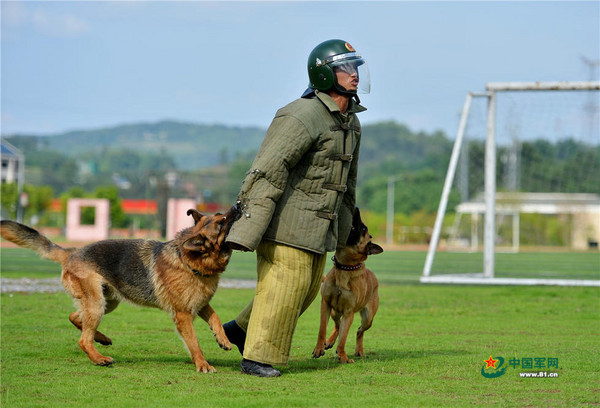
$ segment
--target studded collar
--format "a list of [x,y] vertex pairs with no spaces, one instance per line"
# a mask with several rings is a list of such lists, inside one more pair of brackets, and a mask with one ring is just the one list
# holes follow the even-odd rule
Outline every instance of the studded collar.
[[360,269],[363,265],[363,263],[362,262],[358,264],[354,265],[344,265],[340,263],[334,255],[331,259],[334,263],[336,268],[339,269],[348,271],[352,271]]

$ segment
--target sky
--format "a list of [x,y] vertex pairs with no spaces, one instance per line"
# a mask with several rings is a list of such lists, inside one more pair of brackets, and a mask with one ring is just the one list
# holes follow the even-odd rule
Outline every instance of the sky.
[[134,123],[175,120],[193,123],[268,127],[277,109],[299,97],[308,84],[306,65],[309,52],[323,40],[339,38],[349,42],[368,62],[371,78],[371,93],[360,98],[368,110],[359,116],[363,124],[392,120],[409,126],[413,131],[441,131],[454,138],[465,97],[469,91],[484,91],[486,82],[591,80],[592,73],[582,59],[600,61],[600,2],[484,1],[411,2],[407,1],[234,2],[88,1],[1,1],[1,113],[0,130],[3,136],[19,133],[46,135]]

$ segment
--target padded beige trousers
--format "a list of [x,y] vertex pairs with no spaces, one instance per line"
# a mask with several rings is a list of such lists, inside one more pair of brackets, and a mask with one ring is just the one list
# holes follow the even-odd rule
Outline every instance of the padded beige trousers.
[[254,299],[250,303],[236,318],[236,322],[247,334],[243,355],[246,359],[273,365],[287,364],[293,336],[299,316],[308,308],[320,291],[326,256],[263,240],[257,248],[257,285]]

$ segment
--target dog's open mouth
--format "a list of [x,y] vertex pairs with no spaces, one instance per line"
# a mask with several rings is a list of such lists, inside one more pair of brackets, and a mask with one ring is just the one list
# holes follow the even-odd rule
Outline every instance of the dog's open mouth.
[[241,208],[240,202],[238,202],[232,206],[224,215],[226,226],[226,235],[228,234],[230,229],[234,222],[238,220],[240,218],[242,213]]

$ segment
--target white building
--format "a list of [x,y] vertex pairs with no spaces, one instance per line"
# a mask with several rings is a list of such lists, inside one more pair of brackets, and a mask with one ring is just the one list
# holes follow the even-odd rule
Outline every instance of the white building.
[[18,149],[11,144],[4,140],[1,140],[1,171],[0,173],[1,183],[23,183],[24,157],[19,149]]
[[[590,244],[600,242],[600,196],[595,194],[539,193],[515,193],[497,192],[496,197],[496,211],[499,216],[513,216],[513,249],[518,250],[519,244],[519,215],[525,213],[532,213],[552,215],[567,215],[572,217],[572,225],[570,241],[571,249],[586,250]],[[485,213],[485,204],[482,196],[472,201],[464,202],[457,206],[457,223],[463,214],[470,214],[472,218],[471,246],[477,249],[478,241],[478,232],[480,221]],[[456,222],[454,228],[456,232]]]

